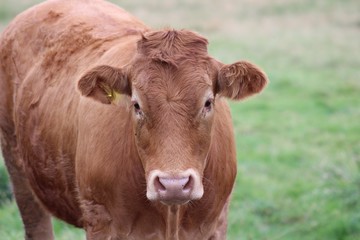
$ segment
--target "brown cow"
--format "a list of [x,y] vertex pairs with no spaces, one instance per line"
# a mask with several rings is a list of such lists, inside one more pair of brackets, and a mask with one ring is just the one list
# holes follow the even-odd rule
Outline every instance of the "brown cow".
[[227,208],[236,173],[236,156],[230,112],[225,98],[239,100],[261,91],[266,84],[268,78],[258,67],[244,60],[225,66],[207,54],[207,40],[199,35],[190,31],[163,30],[155,32],[123,10],[109,3],[98,0],[80,0],[74,1],[52,0],[32,8],[17,16],[0,37],[0,122],[2,150],[14,189],[15,198],[20,210],[25,229],[26,239],[53,239],[50,214],[85,230],[88,239],[226,239]]

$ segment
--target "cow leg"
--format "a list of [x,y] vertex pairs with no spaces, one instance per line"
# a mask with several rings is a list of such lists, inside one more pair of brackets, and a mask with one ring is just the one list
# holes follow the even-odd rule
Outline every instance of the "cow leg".
[[5,159],[5,164],[9,173],[13,188],[14,195],[21,215],[25,230],[25,240],[50,240],[54,239],[52,228],[51,220],[51,216],[45,211],[35,198],[31,190],[28,182],[23,171],[19,165],[15,162],[16,150],[8,144],[9,142],[4,141],[4,139],[1,139],[4,161]]

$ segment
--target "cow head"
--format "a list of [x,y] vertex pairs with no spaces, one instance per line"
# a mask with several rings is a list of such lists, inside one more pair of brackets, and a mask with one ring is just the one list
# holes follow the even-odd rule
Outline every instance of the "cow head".
[[81,94],[105,104],[113,103],[117,94],[125,94],[130,96],[134,130],[136,148],[144,168],[147,182],[147,199],[154,201],[160,201],[167,204],[182,204],[195,199],[200,199],[203,194],[202,176],[206,163],[211,141],[212,127],[215,112],[216,100],[221,96],[236,100],[242,99],[259,92],[263,89],[267,81],[267,77],[257,66],[245,61],[241,61],[227,65],[221,63],[210,57],[207,52],[207,40],[190,31],[174,31],[170,30],[145,33],[138,43],[136,53],[132,63],[122,69],[111,66],[99,66],[92,69],[81,78],[78,84]]

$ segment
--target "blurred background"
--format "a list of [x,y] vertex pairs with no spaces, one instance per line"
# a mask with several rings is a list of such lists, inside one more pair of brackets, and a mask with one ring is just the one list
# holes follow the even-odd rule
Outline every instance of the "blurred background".
[[[112,1],[121,6],[154,28],[170,27],[191,29],[207,37],[210,43],[209,50],[214,57],[226,63],[247,59],[261,66],[269,76],[271,82],[262,94],[241,102],[231,102],[238,154],[238,173],[229,215],[228,240],[256,240],[260,239],[275,240],[356,240],[360,239],[360,0],[181,0],[151,0]],[[21,239],[23,235],[20,218],[15,204],[10,196],[10,189],[3,161],[0,156],[0,239]],[[0,32],[15,15],[40,1],[36,0],[0,0]],[[56,239],[85,239],[83,231],[54,220]]]

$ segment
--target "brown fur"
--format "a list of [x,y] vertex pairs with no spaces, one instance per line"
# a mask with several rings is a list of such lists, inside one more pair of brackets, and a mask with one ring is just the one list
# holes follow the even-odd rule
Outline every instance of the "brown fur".
[[[0,37],[0,115],[1,143],[5,160],[14,186],[15,197],[21,213],[28,239],[53,239],[49,213],[73,225],[85,228],[87,239],[225,239],[227,209],[236,173],[236,154],[230,112],[224,97],[240,99],[262,91],[267,81],[265,74],[254,65],[244,61],[229,65],[222,64],[210,57],[207,52],[207,40],[194,32],[172,30],[152,31],[125,11],[109,3],[100,0],[88,1],[83,0],[69,1],[52,0],[32,8],[16,17]],[[202,198],[183,205],[166,206],[158,202],[151,202],[145,197],[148,172],[155,169],[176,173],[189,168],[197,169],[201,174],[204,190]],[[133,97],[141,104],[141,111],[134,113]],[[209,98],[212,102],[211,108],[205,108],[204,103]],[[121,94],[115,105],[115,99],[117,93]],[[79,16],[79,9],[84,9]]]
[[176,67],[177,67],[180,62],[185,60],[193,59],[196,55],[200,57],[207,57],[207,45],[208,43],[206,39],[190,31],[182,30],[181,32],[174,30],[163,30],[165,31],[149,32],[144,34],[141,39],[138,43],[138,52],[141,56],[151,60],[171,64]]

